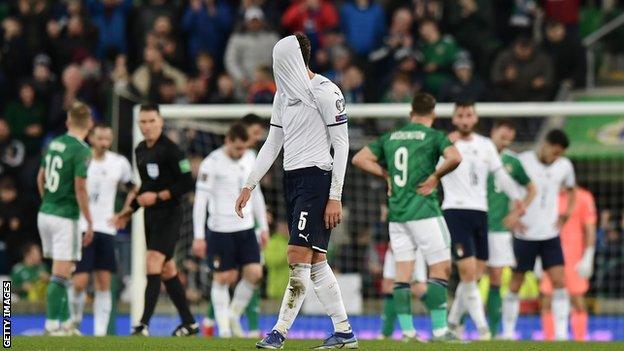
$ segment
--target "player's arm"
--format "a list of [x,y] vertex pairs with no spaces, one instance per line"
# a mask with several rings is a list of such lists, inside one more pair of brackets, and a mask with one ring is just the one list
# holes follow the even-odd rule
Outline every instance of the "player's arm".
[[252,170],[246,182],[239,195],[235,204],[235,211],[240,218],[243,218],[242,209],[245,207],[251,196],[251,191],[253,190],[275,161],[281,150],[284,142],[284,135],[281,118],[281,98],[278,91],[274,98],[270,129],[266,139],[257,156]]
[[193,232],[194,238],[192,246],[192,253],[197,257],[204,258],[206,253],[206,233],[205,233],[207,214],[207,206],[210,199],[215,177],[211,172],[216,168],[211,164],[210,159],[201,162],[195,189],[195,196],[193,206]]
[[582,277],[589,278],[592,276],[593,272],[594,259],[596,239],[596,229],[597,217],[594,199],[592,195],[588,194],[589,195],[587,199],[583,204],[585,208],[583,209],[582,216],[584,236],[584,242],[585,246],[582,258],[576,266],[576,270]]
[[38,172],[37,177],[37,186],[40,197],[43,198],[44,194],[45,176],[45,172],[43,167],[41,167]]
[[567,168],[566,177],[563,182],[563,186],[567,194],[567,203],[566,212],[560,215],[558,221],[557,225],[559,229],[562,227],[571,215],[573,211],[576,204],[576,193],[575,189],[576,185],[575,174],[572,164],[568,159],[564,159],[565,164]]
[[265,248],[264,247],[268,241],[269,229],[266,204],[264,196],[260,186],[258,186],[253,190],[251,199],[253,208],[254,219],[258,225],[259,233],[259,243],[261,244],[261,248]]
[[378,177],[387,178],[388,175],[386,170],[378,163],[378,158],[369,147],[370,146],[365,146],[353,156],[351,163],[362,170]]
[[93,238],[93,222],[89,207],[89,200],[86,182],[88,165],[91,158],[91,153],[90,149],[84,148],[78,155],[74,156],[74,190],[76,195],[76,199],[80,210],[87,224],[87,226],[83,240],[83,245],[85,246],[89,245]]
[[438,138],[438,153],[443,156],[443,161],[429,177],[423,182],[418,185],[417,192],[423,196],[428,196],[436,189],[441,178],[456,169],[460,164],[462,159],[461,155],[450,139],[447,137]]

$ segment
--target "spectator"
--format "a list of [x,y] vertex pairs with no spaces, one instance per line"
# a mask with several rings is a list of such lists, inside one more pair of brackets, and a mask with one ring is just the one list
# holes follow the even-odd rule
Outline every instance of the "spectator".
[[339,47],[343,48],[347,46],[346,45],[344,35],[340,30],[335,28],[326,30],[324,34],[325,46],[316,50],[313,64],[313,71],[318,72],[328,72],[331,68],[330,52],[332,52],[335,48]]
[[106,99],[104,84],[102,77],[102,70],[100,61],[99,61],[93,57],[87,57],[82,63],[80,68],[82,76],[81,94],[82,98],[81,100],[89,104],[94,110],[94,117],[101,120],[102,118],[101,112],[103,112],[105,107]]
[[29,209],[18,196],[18,191],[14,181],[7,177],[0,180],[0,237],[6,247],[7,254],[5,256],[6,262],[11,266],[19,260],[18,253],[23,244],[32,238],[23,231],[25,225],[24,220]]
[[221,104],[230,104],[237,103],[238,101],[235,96],[234,91],[234,83],[231,77],[227,74],[223,74],[218,77],[217,83],[217,90],[210,99],[210,103]]
[[271,104],[276,91],[276,86],[273,80],[271,69],[267,66],[261,66],[256,69],[253,80],[249,88],[247,99],[247,103],[258,104]]
[[17,0],[17,17],[21,24],[26,46],[26,50],[21,53],[21,57],[27,62],[30,63],[33,56],[42,49],[44,41],[44,30],[48,16],[48,1],[42,0]]
[[6,120],[0,118],[0,176],[16,176],[24,161],[25,153],[25,149],[24,145],[20,140],[14,139],[11,135],[10,128]]
[[264,250],[265,265],[267,269],[266,288],[267,297],[274,300],[281,300],[284,290],[288,284],[289,276],[289,267],[286,255],[289,237],[288,232],[288,224],[282,220],[278,220],[275,231],[272,234]]
[[55,75],[51,69],[51,61],[49,56],[45,54],[39,54],[34,58],[33,71],[33,83],[36,96],[47,106],[49,106],[51,98],[56,87],[57,81]]
[[[159,104],[174,104],[177,96],[176,85],[174,80],[168,77],[164,77],[159,80],[158,85],[158,97],[156,101]],[[187,85],[188,87],[188,80]]]
[[170,21],[174,18],[176,18],[177,10],[173,2],[166,0],[149,0],[141,2],[144,4],[134,9],[136,13],[132,22],[132,32],[133,39],[137,41],[134,46],[135,52],[131,53],[135,56],[140,56],[145,46],[145,41],[146,35],[156,27],[159,27],[155,23],[160,17],[167,17]]
[[47,286],[50,276],[46,266],[42,260],[41,248],[36,243],[29,243],[23,249],[23,261],[15,265],[11,271],[11,278],[13,291],[17,292],[18,296],[31,302],[44,302],[46,293]]
[[86,0],[88,10],[94,25],[99,29],[99,39],[97,45],[96,53],[99,58],[112,57],[111,53],[115,54],[120,53],[127,53],[126,30],[128,13],[132,8],[132,0]]
[[569,37],[575,40],[580,40],[578,29],[578,25],[580,16],[580,12],[581,0],[542,0],[542,5],[544,8],[545,16],[546,20],[554,21],[562,23],[565,27]]
[[202,79],[198,77],[192,77],[187,80],[187,84],[185,96],[178,99],[175,103],[182,104],[198,104],[207,103],[208,92],[207,89],[206,82]]
[[213,57],[209,53],[205,52],[200,52],[197,56],[195,60],[195,72],[199,80],[201,80],[203,85],[204,85],[208,95],[212,94],[216,88],[216,80],[215,63]]
[[368,0],[354,0],[343,5],[340,12],[341,26],[352,51],[359,56],[363,56],[367,55],[373,50],[381,45],[386,29],[385,16],[383,9],[377,4]]
[[226,68],[231,77],[235,80],[237,88],[241,90],[247,89],[253,78],[255,69],[262,65],[271,65],[272,61],[272,50],[274,45],[279,39],[276,33],[266,29],[264,22],[264,15],[262,11],[259,7],[251,7],[246,10],[244,18],[245,18],[243,30],[235,32],[229,39],[226,50],[224,59]]
[[5,108],[4,115],[7,121],[13,136],[24,143],[26,153],[29,157],[38,154],[41,149],[41,143],[43,132],[43,125],[45,118],[45,106],[35,99],[35,92],[33,84],[29,82],[23,82],[19,87],[19,98],[10,102]]
[[406,103],[411,102],[414,92],[414,88],[409,77],[405,74],[400,73],[394,76],[390,89],[383,98],[381,102],[388,103]]
[[80,68],[78,65],[72,64],[65,68],[62,75],[62,81],[63,87],[62,91],[57,91],[52,98],[49,110],[49,115],[47,123],[46,130],[49,134],[54,135],[60,134],[66,129],[65,124],[67,112],[73,103],[78,100],[84,100],[84,95],[82,89],[84,79]]
[[359,68],[355,66],[351,66],[345,70],[344,75],[342,79],[339,83],[343,93],[345,100],[346,104],[359,103],[364,103],[364,85],[365,81],[363,72]]
[[511,28],[511,32],[510,38],[515,38],[519,36],[527,36],[531,35],[535,18],[538,14],[538,8],[535,0],[516,0],[512,2],[512,13],[509,19],[509,27]]
[[97,35],[90,28],[83,17],[79,16],[73,16],[68,19],[66,29],[62,28],[61,23],[54,21],[48,22],[47,29],[51,54],[54,62],[60,67],[65,67],[71,63],[79,63],[86,58],[93,55],[95,51],[95,45],[97,42]]
[[289,33],[302,32],[307,35],[311,41],[312,47],[312,52],[315,52],[316,48],[323,46],[324,42],[323,34],[326,30],[337,26],[339,21],[338,13],[332,2],[324,0],[294,0],[283,15],[281,21],[282,25]]
[[224,49],[226,41],[231,31],[233,23],[233,14],[230,6],[224,0],[191,0],[184,14],[182,21],[182,27],[188,36],[188,55],[194,60],[199,52],[204,51],[209,53],[220,61],[223,56]]
[[549,21],[546,25],[545,35],[545,40],[542,46],[543,50],[550,56],[554,65],[554,79],[556,84],[562,84],[569,89],[584,86],[585,82],[585,72],[586,66],[584,50],[578,38],[569,36],[563,23],[559,22]]
[[549,97],[554,78],[554,71],[552,62],[548,56],[542,53],[537,50],[533,41],[527,38],[521,37],[513,43],[512,47],[500,53],[493,64],[492,71],[492,79],[497,97],[502,101],[546,101]]
[[183,94],[186,87],[186,77],[184,73],[167,63],[164,59],[162,53],[161,48],[147,46],[144,52],[144,63],[132,73],[131,81],[133,85],[142,97],[150,101],[157,101],[158,97],[158,89],[160,81],[165,78],[171,78],[175,83],[177,94]]
[[0,89],[7,92],[12,92],[17,86],[19,78],[28,75],[29,71],[28,61],[24,59],[23,55],[26,50],[26,43],[22,33],[22,27],[19,21],[13,17],[7,17],[2,22],[2,43],[1,52],[2,56],[0,61],[3,72],[7,73],[7,86]]
[[443,83],[451,77],[452,64],[456,61],[459,48],[454,39],[448,35],[442,36],[438,27],[437,23],[431,20],[424,20],[420,23],[419,32],[421,39],[420,46],[423,56],[423,69],[426,74],[425,81],[425,89],[433,94],[437,94]]
[[349,52],[345,47],[341,46],[335,46],[329,50],[329,57],[331,65],[331,69],[328,71],[323,73],[324,76],[332,81],[339,85],[343,78],[343,75],[346,70],[351,64],[351,56]]
[[442,20],[443,12],[444,11],[442,1],[438,0],[412,0],[412,7],[414,16],[416,21],[420,22],[424,20],[429,19],[433,20],[437,22]]
[[440,102],[476,101],[483,101],[486,96],[486,87],[479,77],[474,74],[472,61],[467,58],[459,58],[453,66],[454,77],[444,83],[440,91],[438,98]]

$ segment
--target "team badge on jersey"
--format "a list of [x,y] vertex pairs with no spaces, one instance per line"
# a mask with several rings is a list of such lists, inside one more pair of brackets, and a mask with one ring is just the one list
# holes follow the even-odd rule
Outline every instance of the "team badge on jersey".
[[345,103],[345,99],[343,98],[341,99],[336,100],[335,106],[339,113],[345,112],[344,111],[346,106]]
[[159,169],[158,164],[154,163],[147,163],[146,168],[148,176],[153,179],[157,179],[159,176]]

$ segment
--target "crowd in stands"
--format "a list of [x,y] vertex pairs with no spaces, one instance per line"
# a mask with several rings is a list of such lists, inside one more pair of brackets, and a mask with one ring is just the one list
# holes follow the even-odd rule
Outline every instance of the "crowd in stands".
[[[1,274],[8,274],[11,267],[23,258],[29,243],[37,240],[35,217],[38,199],[35,182],[42,148],[50,138],[64,132],[66,111],[77,99],[91,105],[97,119],[106,121],[110,113],[112,93],[130,96],[137,102],[200,104],[271,103],[276,90],[271,71],[272,46],[280,37],[302,31],[311,39],[313,48],[312,69],[337,83],[343,91],[347,103],[378,102],[408,102],[416,91],[428,91],[443,101],[466,99],[478,101],[551,101],[561,86],[576,88],[584,85],[586,67],[579,26],[580,0],[527,0],[505,1],[473,0],[352,0],[346,1],[304,0],[13,0],[0,2],[0,211]],[[368,242],[353,244],[364,249]]]

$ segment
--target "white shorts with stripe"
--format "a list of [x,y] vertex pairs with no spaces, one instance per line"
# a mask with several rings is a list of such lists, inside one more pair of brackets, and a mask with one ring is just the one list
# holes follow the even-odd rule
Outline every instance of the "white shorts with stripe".
[[490,267],[514,267],[516,263],[513,248],[513,238],[511,232],[490,232],[488,235],[488,244],[489,256],[487,264]]
[[60,261],[80,261],[82,254],[82,236],[78,228],[78,220],[71,219],[49,214],[39,212],[37,222],[42,244],[44,257]]
[[[412,281],[414,282],[427,283],[427,278],[428,268],[421,250],[416,250],[416,257],[414,266],[414,270],[412,276]],[[391,249],[387,249],[385,256],[383,270],[383,279],[390,279],[394,280],[396,277],[396,263],[394,255]]]
[[421,251],[428,266],[437,263],[451,259],[450,244],[450,235],[445,221],[443,216],[435,217],[405,222],[390,222],[389,226],[390,242],[396,261],[401,262],[415,260],[417,248]]

